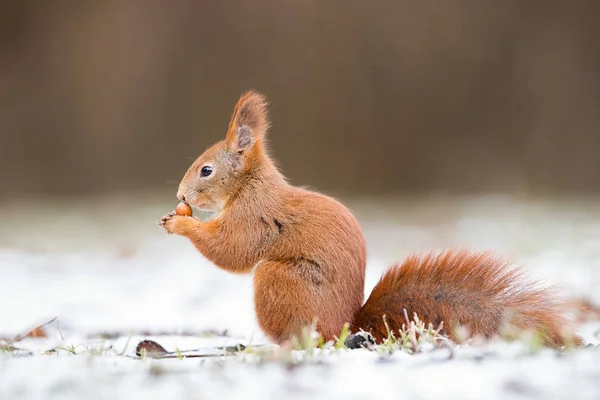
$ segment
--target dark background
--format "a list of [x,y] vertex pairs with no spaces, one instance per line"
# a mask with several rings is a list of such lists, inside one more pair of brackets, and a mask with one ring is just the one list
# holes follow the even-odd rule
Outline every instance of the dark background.
[[486,192],[581,194],[600,192],[600,1],[491,1],[313,1],[250,0],[230,1],[1,1],[0,6],[0,197],[64,196],[138,190],[172,191],[193,158],[224,135],[233,106],[242,92],[253,87],[267,95],[271,103],[273,153],[290,181],[329,192],[369,195],[385,193]]

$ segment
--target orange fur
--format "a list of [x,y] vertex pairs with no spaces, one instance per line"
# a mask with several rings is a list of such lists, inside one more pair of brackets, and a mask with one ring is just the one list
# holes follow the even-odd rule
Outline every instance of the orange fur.
[[[324,195],[289,185],[266,154],[264,139],[268,125],[265,98],[254,91],[242,95],[235,109],[226,138],[209,149],[195,161],[186,173],[180,186],[178,197],[193,206],[221,211],[218,217],[207,223],[194,218],[171,215],[163,221],[167,231],[188,237],[202,254],[222,269],[236,273],[249,273],[254,269],[254,297],[258,322],[266,334],[279,344],[315,321],[318,331],[331,340],[362,305],[366,259],[364,237],[357,221],[348,209],[336,200]],[[246,125],[255,137],[249,149],[246,139],[241,146],[240,129]],[[203,178],[199,176],[202,166],[214,166],[214,176]]]
[[233,113],[229,126],[226,138],[226,143],[231,144],[235,137],[235,131],[238,127],[246,125],[253,130],[258,139],[263,139],[270,125],[267,115],[267,102],[265,97],[260,93],[253,91],[248,91],[242,95],[235,107]]
[[[577,344],[581,341],[574,335],[566,319],[561,315],[560,307],[550,288],[543,289],[525,279],[520,272],[506,261],[488,253],[472,253],[462,250],[455,250],[436,254],[414,255],[393,266],[385,273],[353,321],[353,331],[361,329],[370,332],[379,343],[388,336],[387,327],[397,332],[406,322],[406,315],[410,318],[416,313],[419,319],[436,327],[443,321],[444,332],[455,340],[461,339],[457,334],[457,327],[466,328],[470,336],[482,336],[488,338],[497,335],[509,325],[522,330],[540,332],[544,344],[557,348],[570,340]],[[385,326],[383,315],[389,327]]]
[[[457,324],[465,325],[473,333],[489,337],[500,331],[503,320],[507,320],[525,328],[542,328],[546,330],[545,342],[551,346],[563,343],[560,330],[566,324],[554,307],[549,292],[535,289],[523,283],[519,274],[489,255],[451,252],[440,255],[414,256],[391,268],[383,277],[363,307],[364,278],[366,259],[365,241],[358,223],[350,211],[332,197],[289,185],[267,154],[264,140],[269,126],[266,99],[259,93],[251,91],[242,95],[234,110],[225,139],[208,149],[191,165],[181,182],[177,197],[195,207],[220,212],[214,220],[207,223],[191,217],[168,214],[159,222],[169,232],[187,237],[201,253],[220,268],[235,273],[248,273],[254,270],[254,299],[258,322],[265,333],[277,343],[283,343],[299,333],[303,327],[315,322],[319,332],[328,340],[339,334],[345,322],[352,322],[353,330],[364,329],[370,331],[381,341],[386,333],[382,318],[385,314],[391,330],[398,330],[404,322],[404,307],[411,317],[415,311],[423,321],[436,324],[444,320],[447,328]],[[210,176],[200,175],[205,168],[211,168]]]

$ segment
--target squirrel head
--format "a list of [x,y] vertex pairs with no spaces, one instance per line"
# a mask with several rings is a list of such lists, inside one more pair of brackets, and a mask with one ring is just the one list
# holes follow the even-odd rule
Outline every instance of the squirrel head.
[[217,143],[205,151],[189,168],[179,186],[177,198],[199,209],[221,212],[228,200],[245,181],[250,172],[259,168],[265,159],[264,150],[265,137],[269,126],[267,114],[267,101],[263,95],[254,91],[248,91],[241,96],[234,109],[225,139]]

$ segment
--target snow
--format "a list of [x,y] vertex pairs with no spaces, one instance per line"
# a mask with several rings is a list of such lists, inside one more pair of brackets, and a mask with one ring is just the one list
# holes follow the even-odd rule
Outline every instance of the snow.
[[[467,345],[412,355],[400,351],[386,358],[365,350],[327,351],[309,357],[294,367],[282,362],[259,362],[245,354],[205,358],[141,360],[133,355],[138,341],[152,338],[169,350],[204,349],[202,353],[216,353],[215,346],[243,345],[269,345],[256,324],[253,310],[251,277],[228,274],[206,261],[186,239],[164,234],[154,223],[175,204],[149,200],[138,206],[128,197],[114,199],[8,204],[1,208],[0,245],[0,337],[13,337],[56,316],[59,322],[47,325],[48,338],[26,338],[13,345],[31,352],[0,352],[0,399],[64,399],[147,398],[232,399],[274,398],[351,399],[416,398],[421,399],[600,398],[600,346],[558,352],[547,349],[533,351],[522,343],[493,342],[482,346]],[[386,265],[415,251],[467,246],[474,249],[493,249],[525,266],[528,275],[548,284],[559,284],[567,296],[587,296],[600,304],[600,203],[593,200],[528,200],[497,197],[412,201],[402,200],[349,202],[365,230],[369,255],[365,293],[369,294]],[[600,344],[600,323],[582,325],[580,331],[587,343]]]

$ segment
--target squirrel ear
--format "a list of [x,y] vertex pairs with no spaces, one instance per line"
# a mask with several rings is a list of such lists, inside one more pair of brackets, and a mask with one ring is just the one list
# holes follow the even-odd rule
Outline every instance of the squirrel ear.
[[254,145],[255,141],[252,130],[246,125],[244,125],[235,129],[235,138],[229,146],[230,150],[240,153],[250,150]]
[[249,144],[248,150],[255,142],[262,140],[266,134],[269,124],[267,113],[267,102],[265,97],[261,94],[255,91],[248,91],[241,96],[236,105],[230,122],[226,140],[227,145],[232,149],[238,147],[240,138],[244,136],[248,136],[253,140],[244,142],[244,146]]

